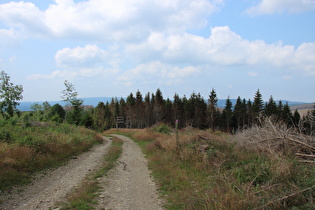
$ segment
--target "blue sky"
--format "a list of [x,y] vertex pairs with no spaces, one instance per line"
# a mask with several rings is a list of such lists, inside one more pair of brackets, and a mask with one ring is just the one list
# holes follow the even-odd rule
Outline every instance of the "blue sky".
[[159,87],[165,97],[173,98],[175,92],[181,96],[199,92],[206,100],[211,90],[214,87],[220,99],[240,97],[251,100],[258,88],[266,101],[272,95],[274,99],[308,102],[315,102],[315,0],[140,0],[88,0],[84,1],[62,0],[46,0],[14,1],[0,0],[0,69],[11,75],[11,81],[24,87],[24,101],[60,100],[65,80],[72,82],[81,97],[124,97],[139,90],[143,94],[155,92]]

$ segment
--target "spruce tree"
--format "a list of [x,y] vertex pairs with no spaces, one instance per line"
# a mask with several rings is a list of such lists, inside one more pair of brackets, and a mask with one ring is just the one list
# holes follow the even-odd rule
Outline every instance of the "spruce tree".
[[164,101],[162,93],[160,89],[157,89],[156,93],[155,94],[155,100],[153,106],[154,113],[156,122],[162,122],[164,118]]
[[135,110],[135,106],[136,100],[132,92],[127,96],[126,103],[126,116],[127,120],[126,118],[127,127],[131,128],[135,126],[136,118]]
[[152,103],[151,102],[150,92],[148,92],[145,96],[144,102],[145,110],[145,125],[146,127],[150,127],[152,124],[153,107]]
[[254,100],[252,106],[253,121],[255,122],[256,120],[256,123],[258,119],[263,110],[264,104],[262,97],[262,96],[259,89],[258,89],[255,94]]
[[105,117],[106,119],[105,112],[105,104],[103,102],[99,102],[97,106],[94,108],[93,117],[93,128],[96,130],[100,131],[104,131],[105,129]]
[[296,128],[300,127],[299,126],[299,122],[300,124],[301,117],[297,109],[294,111],[293,118],[293,123]]
[[246,104],[247,110],[247,122],[248,126],[251,126],[254,120],[254,117],[252,107],[252,103],[250,99],[249,99]]
[[236,103],[234,107],[233,116],[235,117],[237,126],[237,129],[240,129],[241,125],[243,118],[242,120],[244,110],[243,107],[243,103],[239,95],[236,101]]
[[233,106],[231,101],[229,97],[228,97],[226,101],[224,110],[223,111],[223,116],[225,120],[225,127],[227,132],[231,132],[231,126],[232,114],[233,114],[232,110],[232,106]]
[[208,106],[209,112],[209,116],[210,128],[211,128],[213,132],[214,130],[215,118],[217,110],[217,104],[218,100],[216,92],[214,88],[212,88],[212,92],[211,90],[208,101],[209,105],[208,104],[209,108]]
[[172,117],[173,115],[172,123],[175,123],[176,120],[178,120],[178,127],[180,128],[184,126],[184,108],[183,101],[179,96],[179,95],[175,93],[174,98],[172,110],[173,114]]
[[265,112],[264,112],[266,116],[270,116],[278,114],[277,113],[277,107],[276,103],[273,98],[271,94],[269,101],[266,104],[265,108]]
[[136,93],[136,98],[135,102],[136,110],[135,109],[136,113],[136,120],[137,128],[142,128],[143,124],[143,118],[144,108],[142,95],[139,90]]
[[292,113],[288,104],[289,103],[286,103],[283,108],[282,116],[281,117],[284,122],[289,126],[293,125],[292,124],[292,117],[293,119]]
[[252,109],[255,114],[259,114],[262,110],[263,112],[264,103],[262,97],[262,96],[259,89],[258,89],[255,94],[253,104]]

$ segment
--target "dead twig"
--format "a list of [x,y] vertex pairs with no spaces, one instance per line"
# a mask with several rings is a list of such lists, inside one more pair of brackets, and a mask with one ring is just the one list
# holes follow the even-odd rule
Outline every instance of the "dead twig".
[[314,186],[307,188],[291,194],[278,199],[272,201],[262,206],[257,208],[258,209],[264,209],[266,207],[278,202],[283,201],[289,198],[293,197],[297,195],[311,190],[315,188],[315,184]]
[[295,153],[296,157],[297,156],[308,158],[315,158],[315,155],[303,154],[299,153]]
[[315,164],[315,161],[309,160],[300,160],[297,162],[307,163],[311,163]]
[[198,135],[198,137],[204,140],[210,141],[209,140],[211,139],[201,136],[202,135]]
[[285,138],[290,141],[304,146],[310,149],[315,152],[315,147],[312,146],[305,143],[301,141],[292,139],[290,138]]

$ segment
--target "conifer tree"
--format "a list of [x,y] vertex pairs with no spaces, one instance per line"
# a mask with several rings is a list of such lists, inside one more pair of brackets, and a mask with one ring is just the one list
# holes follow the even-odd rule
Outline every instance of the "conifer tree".
[[231,132],[231,126],[232,114],[233,114],[232,110],[232,106],[233,106],[231,101],[229,97],[228,97],[225,104],[225,107],[223,111],[223,115],[225,123],[225,127],[227,132]]
[[273,98],[271,95],[269,100],[266,104],[265,108],[265,112],[264,112],[266,116],[270,116],[278,114],[277,113],[277,107],[276,103]]
[[246,104],[247,110],[247,118],[248,118],[247,120],[248,126],[251,126],[254,120],[254,117],[252,107],[252,103],[250,99],[249,99]]
[[150,92],[148,92],[145,96],[144,102],[145,112],[145,125],[146,127],[150,127],[152,124],[153,108],[153,106],[151,102]]
[[245,99],[241,100],[240,96],[237,97],[236,103],[234,107],[233,115],[236,121],[237,130],[238,129],[239,129],[245,125],[246,117],[246,101]]
[[294,111],[293,118],[293,123],[296,128],[300,127],[299,126],[299,122],[300,124],[301,117],[297,109]]
[[157,90],[155,94],[155,100],[153,106],[154,104],[153,108],[156,122],[162,122],[164,118],[164,101],[162,93],[160,89],[157,89]]
[[183,101],[179,96],[179,95],[175,93],[174,98],[172,110],[173,114],[171,115],[173,116],[172,123],[175,123],[176,120],[178,120],[178,127],[180,128],[184,126],[184,110]]
[[165,101],[164,106],[164,123],[169,124],[169,125],[172,124],[172,103],[170,99],[168,97]]
[[93,117],[93,128],[96,130],[100,131],[104,131],[106,126],[105,125],[105,117],[106,119],[105,112],[105,104],[103,102],[99,102],[97,106],[94,108]]
[[143,124],[143,118],[144,108],[142,95],[139,90],[136,93],[136,99],[135,104],[136,108],[135,112],[136,110],[136,117],[137,123],[136,121],[137,127],[138,128],[142,128]]
[[214,88],[212,88],[212,91],[210,93],[208,102],[209,104],[209,115],[210,129],[211,127],[212,131],[214,131],[215,115],[216,117],[217,108],[217,104],[218,100],[216,92]]
[[259,89],[258,89],[255,94],[253,103],[252,108],[253,112],[258,116],[258,115],[262,110],[263,112],[264,103],[262,97],[262,96]]
[[204,129],[206,126],[206,119],[207,105],[204,100],[200,93],[199,92],[196,96],[195,105],[195,115],[196,127],[200,129]]
[[289,126],[292,125],[292,117],[293,119],[292,113],[288,104],[289,103],[286,103],[283,108],[281,119]]

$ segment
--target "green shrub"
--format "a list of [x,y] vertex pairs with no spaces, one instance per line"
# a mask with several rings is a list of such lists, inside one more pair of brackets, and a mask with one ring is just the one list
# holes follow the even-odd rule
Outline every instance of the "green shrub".
[[9,131],[3,130],[5,131],[0,131],[0,142],[3,141],[1,142],[11,143],[9,142],[13,141],[11,134]]
[[172,132],[172,127],[171,129],[168,125],[164,124],[160,124],[155,127],[153,127],[153,130],[156,132],[166,134],[171,134]]

